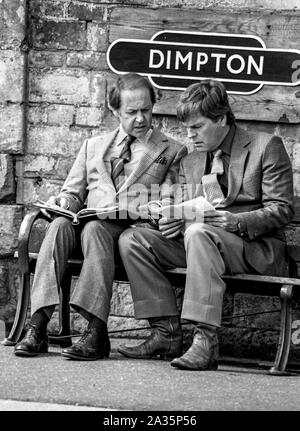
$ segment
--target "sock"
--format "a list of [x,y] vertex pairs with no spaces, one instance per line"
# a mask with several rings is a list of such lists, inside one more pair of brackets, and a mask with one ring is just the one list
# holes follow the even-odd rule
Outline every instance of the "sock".
[[88,325],[91,330],[93,328],[100,332],[101,331],[104,329],[106,330],[107,326],[106,322],[92,315],[90,315],[89,324],[90,325]]
[[55,308],[55,306],[48,306],[50,307],[41,308],[34,313],[31,318],[30,322],[31,324],[36,326],[39,330],[44,331],[46,330],[47,326],[48,323]]

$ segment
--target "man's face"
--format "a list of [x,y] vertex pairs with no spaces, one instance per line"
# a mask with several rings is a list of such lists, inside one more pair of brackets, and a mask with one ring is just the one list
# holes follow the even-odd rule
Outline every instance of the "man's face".
[[188,137],[194,145],[195,149],[202,152],[210,152],[214,151],[219,147],[227,133],[228,133],[229,127],[226,123],[226,116],[214,123],[210,118],[205,117],[200,114],[193,114],[183,123],[187,129]]
[[137,138],[144,136],[150,128],[152,123],[152,112],[153,106],[151,100],[150,93],[147,88],[139,88],[131,90],[123,90],[121,93],[121,102],[119,110],[114,113],[118,118],[125,132]]

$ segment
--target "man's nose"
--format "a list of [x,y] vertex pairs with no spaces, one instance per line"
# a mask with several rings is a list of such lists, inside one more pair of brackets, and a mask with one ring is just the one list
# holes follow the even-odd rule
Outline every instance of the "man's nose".
[[136,121],[139,122],[143,122],[144,118],[144,116],[142,112],[143,111],[138,111],[136,117]]
[[190,137],[190,139],[194,137],[195,135],[195,131],[191,128],[187,128],[187,135],[189,139]]

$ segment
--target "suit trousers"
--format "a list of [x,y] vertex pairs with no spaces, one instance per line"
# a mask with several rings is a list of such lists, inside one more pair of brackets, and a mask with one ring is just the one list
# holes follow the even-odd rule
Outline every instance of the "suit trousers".
[[70,302],[73,308],[86,318],[91,314],[106,322],[109,314],[115,268],[115,252],[119,235],[128,227],[113,222],[94,220],[85,223],[82,228],[73,225],[69,219],[63,217],[59,217],[51,221],[38,256],[31,294],[31,314],[41,308],[55,305],[59,303],[59,294],[60,284],[65,272],[67,262],[72,253],[81,246],[83,257],[83,264],[79,277],[71,295]]
[[120,236],[119,241],[120,254],[129,278],[135,310],[136,319],[148,319],[153,317],[179,315],[174,289],[166,277],[165,270],[177,267],[187,267],[186,282],[181,315],[182,319],[204,323],[219,327],[221,323],[223,299],[225,288],[225,284],[221,277],[225,273],[237,273],[252,272],[244,257],[244,241],[238,236],[225,230],[202,223],[195,223],[187,227],[183,237],[176,239],[166,239],[159,231],[144,229],[129,229]]

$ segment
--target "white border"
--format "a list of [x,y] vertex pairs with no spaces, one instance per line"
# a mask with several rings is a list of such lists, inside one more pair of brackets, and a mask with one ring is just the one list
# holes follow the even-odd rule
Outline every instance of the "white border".
[[[166,90],[176,90],[180,91],[186,89],[186,87],[173,87],[161,86],[154,82],[151,75],[139,73],[142,74],[140,75],[147,76],[152,85],[159,89]],[[235,91],[227,90],[228,95],[229,94],[233,94],[248,95],[254,94],[261,89],[264,85],[265,84],[260,84],[257,88],[253,90],[248,92],[244,91]],[[216,78],[207,77],[203,78],[199,78],[196,80],[207,79],[218,79]],[[183,78],[178,78],[181,79],[191,79],[190,78]],[[223,82],[225,80],[219,79],[218,80]],[[121,72],[121,74],[125,74],[127,72]],[[155,76],[158,77],[164,77],[162,76]],[[174,79],[178,77],[173,77]],[[243,83],[246,81],[242,81]]]
[[[117,74],[125,74],[128,72],[119,71],[112,66],[109,57],[111,49],[119,42],[126,42],[141,43],[147,45],[154,43],[158,45],[172,45],[180,48],[181,46],[186,47],[196,47],[230,49],[235,49],[247,51],[274,52],[290,52],[300,54],[300,50],[294,49],[276,49],[272,48],[268,49],[263,41],[260,37],[252,35],[247,35],[219,33],[191,32],[168,30],[163,30],[154,34],[150,40],[133,39],[123,38],[118,39],[112,42],[107,50],[106,57],[107,62],[110,69]],[[258,40],[264,47],[263,48],[255,47],[248,47],[229,45],[198,44],[188,43],[156,41],[153,38],[160,34],[166,33],[166,32],[170,33],[183,34],[206,35],[230,37],[251,38]],[[296,86],[300,84],[300,80],[294,83],[287,83],[275,81],[247,80],[232,79],[217,77],[212,78],[197,76],[188,76],[149,73],[144,73],[140,72],[141,75],[147,76],[152,84],[157,88],[168,90],[183,90],[187,87],[172,87],[160,86],[153,82],[152,76],[164,78],[199,80],[204,79],[217,79],[223,82],[231,82],[255,84],[261,84],[258,88],[250,92],[227,91],[231,94],[244,94],[246,95],[255,93],[261,89],[263,85],[268,85]]]
[[246,38],[251,38],[256,40],[260,42],[263,48],[266,48],[265,42],[258,36],[254,35],[234,34],[230,33],[200,32],[191,31],[187,31],[179,30],[181,31],[171,30],[163,30],[154,34],[150,40],[155,41],[155,37],[156,37],[161,34],[165,33],[180,34],[196,35],[213,36],[231,37]]

